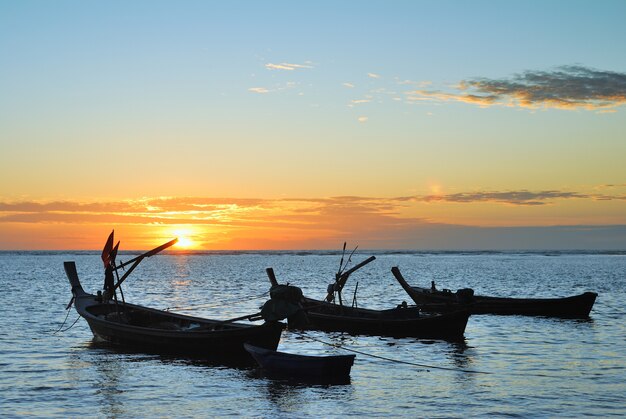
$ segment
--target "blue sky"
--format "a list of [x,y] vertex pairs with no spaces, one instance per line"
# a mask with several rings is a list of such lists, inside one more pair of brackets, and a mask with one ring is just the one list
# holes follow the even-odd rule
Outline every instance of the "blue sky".
[[[256,199],[335,202],[336,197],[364,197],[366,203],[392,199],[394,217],[469,227],[499,227],[626,224],[625,128],[626,78],[626,1],[486,1],[284,2],[132,1],[89,2],[79,1],[5,1],[0,4],[0,202],[0,223],[16,215],[1,208],[16,208],[16,203],[135,201],[159,197],[182,198]],[[528,192],[540,201],[518,200]],[[11,224],[11,233],[26,226]]]

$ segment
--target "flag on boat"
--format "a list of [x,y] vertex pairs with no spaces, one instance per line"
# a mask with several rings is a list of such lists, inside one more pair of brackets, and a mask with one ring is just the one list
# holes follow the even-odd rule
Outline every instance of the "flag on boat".
[[[108,266],[111,260],[111,253],[113,249],[114,234],[114,230],[112,230],[103,249],[102,254],[102,259],[105,268]],[[116,245],[116,249],[117,251],[117,247]]]

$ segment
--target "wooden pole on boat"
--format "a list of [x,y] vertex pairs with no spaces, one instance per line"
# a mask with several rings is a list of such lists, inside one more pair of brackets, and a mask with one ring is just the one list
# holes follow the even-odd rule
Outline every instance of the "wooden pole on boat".
[[392,266],[391,271],[397,280],[403,288],[408,295],[413,299],[416,304],[420,304],[419,303],[414,296],[415,291],[412,288],[406,281],[400,271],[398,267],[393,267]]
[[127,261],[115,267],[115,269],[118,269],[128,265],[136,261],[136,260],[140,260],[144,258],[152,256],[175,244],[179,240],[176,238],[160,246],[145,253]]
[[273,268],[269,267],[270,268],[266,268],[266,273],[269,279],[272,286],[277,286],[278,284],[276,277],[274,273]]
[[342,272],[343,268],[343,264],[345,253],[347,242],[344,242],[343,246],[342,255],[340,262],[339,268],[337,273],[336,276],[339,276]]
[[144,258],[152,256],[173,245],[179,240],[176,238],[160,246],[145,253],[134,258],[115,267],[116,270],[131,263],[134,263],[130,268],[118,281],[113,288],[113,292],[119,287],[138,265]]
[[242,320],[256,321],[262,319],[261,312],[256,313],[242,316],[230,319],[217,322],[217,324],[226,324]]
[[[375,255],[370,257],[352,268],[346,271],[339,276],[336,281],[335,287],[335,291],[340,293],[344,286],[350,274],[371,262],[376,259]],[[334,292],[328,292],[325,300],[331,303],[334,299]]]

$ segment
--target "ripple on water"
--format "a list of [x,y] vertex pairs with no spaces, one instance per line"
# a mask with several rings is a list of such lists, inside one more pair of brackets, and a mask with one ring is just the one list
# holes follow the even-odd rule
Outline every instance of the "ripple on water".
[[[349,382],[335,385],[271,379],[253,368],[241,368],[121,351],[93,342],[89,328],[82,319],[68,330],[53,334],[63,323],[70,294],[62,267],[63,260],[75,260],[86,290],[101,287],[100,256],[96,253],[21,253],[0,253],[0,279],[6,311],[0,318],[0,394],[3,416],[126,417],[196,417],[237,415],[247,417],[313,417],[370,416],[443,417],[626,416],[623,396],[626,392],[626,325],[622,301],[626,301],[626,255],[581,254],[433,253],[390,252],[377,254],[377,261],[352,275],[344,293],[351,296],[358,280],[359,306],[379,308],[392,307],[408,299],[389,272],[390,266],[400,266],[405,277],[416,285],[428,285],[432,279],[442,287],[453,289],[472,287],[479,294],[538,296],[570,295],[590,290],[600,292],[590,320],[567,320],[513,316],[471,316],[464,342],[455,344],[436,340],[400,339],[315,332],[299,335],[286,331],[280,343],[281,350],[307,354],[343,353],[341,349],[325,346],[324,341],[384,358],[373,358],[358,353]],[[202,306],[188,312],[206,317],[229,318],[257,311],[267,297],[268,283],[263,268],[273,266],[280,281],[302,286],[306,295],[320,299],[338,266],[337,252],[283,253],[197,254],[161,256],[142,263],[125,285],[126,299],[160,308]],[[78,318],[72,309],[63,330]],[[417,365],[397,363],[389,360],[409,362]]]

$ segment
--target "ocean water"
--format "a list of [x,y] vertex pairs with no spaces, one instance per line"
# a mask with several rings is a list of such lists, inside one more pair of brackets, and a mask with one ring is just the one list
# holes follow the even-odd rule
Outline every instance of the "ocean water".
[[[358,282],[357,303],[361,307],[388,308],[409,300],[389,270],[398,265],[408,282],[427,287],[432,279],[447,289],[470,287],[478,294],[529,297],[565,296],[593,290],[599,294],[589,319],[581,320],[486,315],[470,317],[463,342],[347,335],[340,333],[307,332],[303,334],[285,331],[278,349],[305,354],[337,354],[355,350],[369,355],[358,354],[348,384],[306,383],[273,379],[251,367],[237,367],[113,349],[94,343],[86,322],[65,308],[71,296],[62,261],[75,260],[85,290],[94,292],[102,286],[101,263],[97,252],[0,252],[0,283],[2,299],[0,322],[0,415],[4,417],[222,417],[334,417],[345,416],[394,417],[540,417],[626,416],[626,253],[488,253],[360,252],[352,257],[354,265],[374,253],[378,259],[352,275],[343,294],[350,303]],[[204,317],[226,319],[256,312],[266,299],[269,285],[264,268],[273,267],[280,282],[300,286],[308,297],[322,298],[338,267],[341,255],[336,252],[225,252],[159,255],[145,260],[123,285],[126,301]],[[324,342],[343,346],[346,350],[328,346]],[[121,254],[122,261],[133,255]]]

